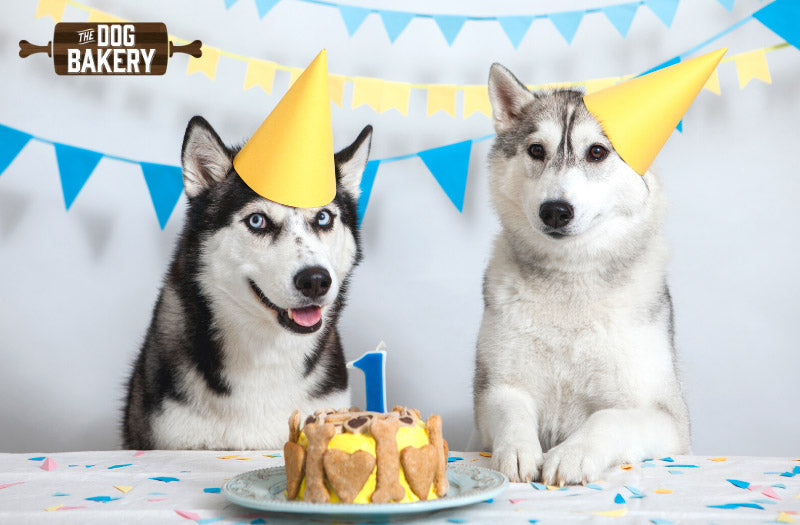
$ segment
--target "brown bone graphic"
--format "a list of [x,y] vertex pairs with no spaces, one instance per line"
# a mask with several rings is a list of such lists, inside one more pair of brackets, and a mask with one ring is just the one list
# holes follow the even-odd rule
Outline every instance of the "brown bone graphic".
[[[170,41],[165,23],[102,22],[68,23],[56,23],[53,40],[42,46],[34,45],[25,40],[19,42],[20,49],[19,56],[24,58],[37,53],[44,53],[53,58],[55,72],[59,75],[162,75],[166,72],[168,59],[176,53],[185,53],[197,58],[202,56],[202,42],[196,40],[186,45],[179,46]],[[81,54],[98,51],[103,52],[116,49],[124,51],[122,58],[127,60],[128,50],[153,51],[151,67],[148,73],[142,66],[135,71],[117,72],[112,71],[100,72],[78,72],[70,71],[68,65],[69,49],[79,49]],[[129,46],[121,45],[98,46],[98,27],[102,26],[133,26],[134,44]],[[95,36],[90,40],[83,35],[93,34]],[[113,59],[109,57],[109,64],[113,64]]]
[[376,455],[378,459],[376,478],[376,488],[370,500],[375,503],[385,503],[390,501],[401,501],[405,496],[405,490],[399,482],[399,473],[400,467],[397,440],[397,433],[399,426],[399,420],[396,416],[385,419],[375,419],[371,426],[371,432],[376,442]]
[[422,500],[427,500],[432,482],[433,482],[437,467],[437,451],[433,445],[429,444],[419,448],[411,446],[405,447],[400,453],[400,457],[406,479],[413,492]]
[[304,430],[308,439],[308,445],[306,461],[306,489],[304,495],[304,500],[318,503],[329,502],[330,498],[325,483],[323,460],[323,456],[326,451],[331,438],[336,434],[336,427],[332,424],[319,424],[314,423],[306,425]]
[[361,490],[375,467],[375,457],[363,450],[358,450],[352,454],[336,449],[331,449],[326,451],[323,457],[324,467],[327,478],[340,500],[345,503],[352,503]]

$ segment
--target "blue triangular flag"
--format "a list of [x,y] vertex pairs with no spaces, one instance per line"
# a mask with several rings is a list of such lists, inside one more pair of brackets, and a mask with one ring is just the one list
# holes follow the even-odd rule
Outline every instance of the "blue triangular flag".
[[574,11],[570,12],[555,13],[548,15],[552,22],[568,43],[570,44],[578,28],[584,14],[584,11]]
[[611,23],[612,23],[624,39],[626,36],[640,4],[638,3],[629,3],[627,4],[622,4],[609,6],[602,8],[602,10]]
[[255,4],[257,8],[258,12],[260,18],[262,18],[281,0],[255,0]]
[[140,164],[158,219],[161,228],[163,230],[184,188],[181,167],[141,162]]
[[355,6],[345,5],[337,5],[338,8],[345,24],[349,35],[352,36],[360,26],[371,11],[370,9]]
[[361,192],[358,203],[358,225],[360,226],[367,208],[368,203],[378,168],[381,160],[373,160],[368,162],[362,175],[360,186]]
[[681,133],[683,132],[683,122],[684,121],[680,120],[676,127],[677,131]]
[[32,137],[31,135],[6,126],[0,125],[0,173],[1,175]]
[[515,49],[517,48],[532,24],[534,17],[532,16],[504,16],[496,18],[505,32]]
[[729,11],[732,11],[733,6],[735,0],[718,0],[720,4],[724,7]]
[[228,9],[238,1],[239,0],[224,0],[225,2],[226,9]]
[[467,19],[467,17],[458,15],[433,15],[433,18],[449,45],[451,45],[459,33]]
[[465,141],[419,152],[418,155],[458,210],[462,211],[468,173],[472,140]]
[[65,204],[68,210],[102,157],[101,153],[63,144],[55,143],[55,149]]
[[381,10],[379,12],[388,36],[391,42],[395,41],[408,25],[414,17],[414,13],[393,11],[385,11]]
[[674,16],[678,6],[679,0],[644,0],[645,3],[667,27],[671,26]]
[[800,49],[800,3],[795,0],[775,0],[775,1],[761,9],[753,14],[754,17],[793,46]]

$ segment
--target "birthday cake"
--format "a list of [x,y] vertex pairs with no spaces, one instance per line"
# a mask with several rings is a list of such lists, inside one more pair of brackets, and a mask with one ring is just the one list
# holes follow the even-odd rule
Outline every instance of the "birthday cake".
[[389,413],[369,412],[352,409],[318,411],[307,418],[301,429],[301,414],[296,410],[289,419],[289,440],[284,447],[284,454],[287,483],[286,497],[310,502],[375,503],[399,502],[404,503],[440,498],[446,494],[449,486],[446,474],[448,452],[447,444],[442,435],[441,416],[433,415],[423,422],[417,410],[403,407],[396,407]]

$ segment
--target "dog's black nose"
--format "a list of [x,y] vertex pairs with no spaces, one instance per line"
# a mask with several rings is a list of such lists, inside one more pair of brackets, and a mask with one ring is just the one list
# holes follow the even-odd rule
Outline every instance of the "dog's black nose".
[[566,201],[557,200],[555,201],[547,201],[540,206],[539,215],[544,224],[553,228],[560,228],[568,224],[574,216],[574,208]]
[[327,293],[331,285],[332,280],[330,274],[325,268],[318,266],[314,266],[303,269],[294,276],[294,282],[297,289],[305,296],[311,298],[321,297]]

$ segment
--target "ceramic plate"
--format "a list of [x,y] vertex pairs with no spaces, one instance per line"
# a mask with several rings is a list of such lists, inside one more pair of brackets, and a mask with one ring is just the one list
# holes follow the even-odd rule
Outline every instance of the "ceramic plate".
[[472,504],[493,498],[505,490],[509,480],[502,474],[489,469],[467,465],[449,465],[447,471],[450,487],[447,495],[439,499],[409,503],[363,504],[324,503],[312,503],[301,501],[287,500],[285,495],[286,481],[284,466],[256,470],[243,473],[227,481],[222,488],[222,493],[228,500],[243,506],[270,512],[291,515],[315,515],[320,518],[351,519],[362,521],[429,512]]

